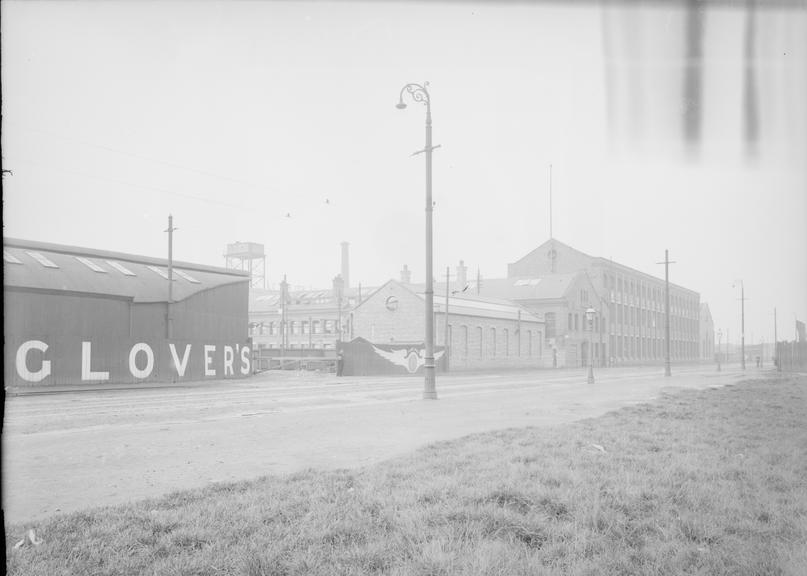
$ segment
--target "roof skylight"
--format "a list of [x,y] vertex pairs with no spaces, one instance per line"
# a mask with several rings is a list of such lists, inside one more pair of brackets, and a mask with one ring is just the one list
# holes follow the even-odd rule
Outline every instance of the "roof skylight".
[[3,253],[3,258],[5,262],[17,264],[21,264],[23,263],[12,254],[6,250],[4,248]]
[[26,251],[27,254],[36,260],[45,267],[58,269],[60,267],[54,263],[40,252],[32,251]]
[[92,270],[96,272],[102,273],[106,273],[106,271],[95,263],[87,258],[79,256],[75,256],[76,260],[77,260]]
[[162,277],[167,280],[168,279],[168,275],[166,271],[166,270],[157,267],[152,265],[147,265],[147,268],[151,270]]
[[123,274],[127,276],[136,276],[136,274],[118,262],[110,260],[105,260],[109,265]]
[[192,283],[201,284],[201,282],[197,279],[183,271],[178,269],[174,269],[174,272],[181,277],[188,281]]

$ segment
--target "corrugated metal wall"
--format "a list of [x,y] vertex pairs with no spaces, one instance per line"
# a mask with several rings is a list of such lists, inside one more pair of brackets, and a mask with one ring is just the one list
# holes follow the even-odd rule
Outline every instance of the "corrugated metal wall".
[[[107,382],[167,382],[183,380],[243,377],[250,373],[247,346],[248,320],[248,282],[241,282],[204,291],[172,306],[173,324],[172,339],[167,338],[166,319],[167,303],[135,303],[131,300],[95,295],[9,289],[4,290],[5,325],[4,374],[6,386],[40,387],[88,383],[87,372],[109,372]],[[50,363],[50,375],[35,383],[22,378],[18,366],[18,350],[22,344],[32,340],[46,343],[47,350],[31,349],[25,355],[25,365],[30,373],[40,373],[44,361]],[[136,377],[130,368],[130,356],[133,346],[145,343],[153,355],[153,368],[147,377]],[[135,373],[146,368],[149,356],[144,346],[135,356]],[[92,357],[83,359],[84,342],[89,342]]]

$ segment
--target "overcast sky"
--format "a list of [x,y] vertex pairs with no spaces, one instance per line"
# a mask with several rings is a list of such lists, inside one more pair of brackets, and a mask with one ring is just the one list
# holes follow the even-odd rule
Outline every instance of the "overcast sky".
[[424,108],[413,103],[404,112],[395,108],[400,89],[408,82],[430,81],[434,132],[435,267],[437,277],[463,259],[472,274],[504,278],[507,266],[549,238],[549,164],[553,165],[553,229],[555,238],[592,255],[605,257],[663,278],[663,250],[670,249],[672,281],[697,291],[710,306],[717,327],[739,336],[739,291],[731,283],[743,278],[746,292],[746,342],[773,338],[773,308],[778,306],[780,333],[792,337],[794,316],[807,320],[807,14],[802,4],[756,11],[754,28],[758,134],[750,148],[743,122],[745,12],[730,3],[715,4],[702,13],[701,122],[695,144],[680,135],[683,102],[680,76],[686,62],[685,4],[657,2],[635,9],[625,5],[526,3],[133,2],[2,2],[3,168],[14,172],[4,176],[4,232],[7,236],[165,257],[167,216],[174,214],[176,259],[223,266],[226,243],[254,241],[266,245],[268,283],[275,286],[285,273],[293,285],[327,288],[340,269],[340,241],[350,241],[351,284],[378,285],[409,265],[415,282],[424,280],[424,157],[409,154],[423,148]]

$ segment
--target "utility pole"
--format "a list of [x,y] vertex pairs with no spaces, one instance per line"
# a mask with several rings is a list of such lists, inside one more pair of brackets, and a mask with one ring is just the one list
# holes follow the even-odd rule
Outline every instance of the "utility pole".
[[670,355],[670,305],[669,282],[669,264],[674,264],[675,262],[669,261],[668,250],[665,248],[665,261],[656,264],[665,264],[665,314],[666,318],[665,327],[665,376],[671,376]]
[[449,280],[450,267],[446,266],[446,281],[445,304],[445,311],[444,348],[444,354],[443,352],[445,371],[449,371],[449,346],[450,342],[449,337]]
[[520,308],[517,312],[517,324],[518,346],[518,356],[521,356],[521,341],[522,343],[521,334],[521,312]]
[[173,292],[173,233],[177,228],[173,227],[173,219],[171,214],[168,215],[168,229],[164,231],[168,233],[168,296],[166,322],[167,339],[171,339],[173,335],[173,319],[172,314]]
[[[550,239],[553,238],[552,215],[552,163],[549,166],[549,221],[550,235]],[[554,272],[554,269],[551,271]]]
[[744,304],[745,300],[744,293],[744,280],[739,280],[741,288],[741,353],[741,366],[742,370],[746,370],[745,353],[745,345],[744,322]]
[[781,370],[778,354],[778,346],[777,323],[777,311],[775,306],[774,308],[774,360],[777,371],[780,372]]
[[283,279],[280,285],[281,287],[281,292],[280,296],[281,300],[281,321],[280,325],[281,331],[281,356],[285,356],[285,352],[287,345],[287,295],[288,285],[285,273]]

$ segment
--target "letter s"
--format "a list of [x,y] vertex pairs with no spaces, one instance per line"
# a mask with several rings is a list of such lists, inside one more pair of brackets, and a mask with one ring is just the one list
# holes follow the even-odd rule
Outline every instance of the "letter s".
[[251,347],[245,346],[241,350],[241,357],[242,365],[240,371],[242,375],[248,375],[251,371],[250,348]]

